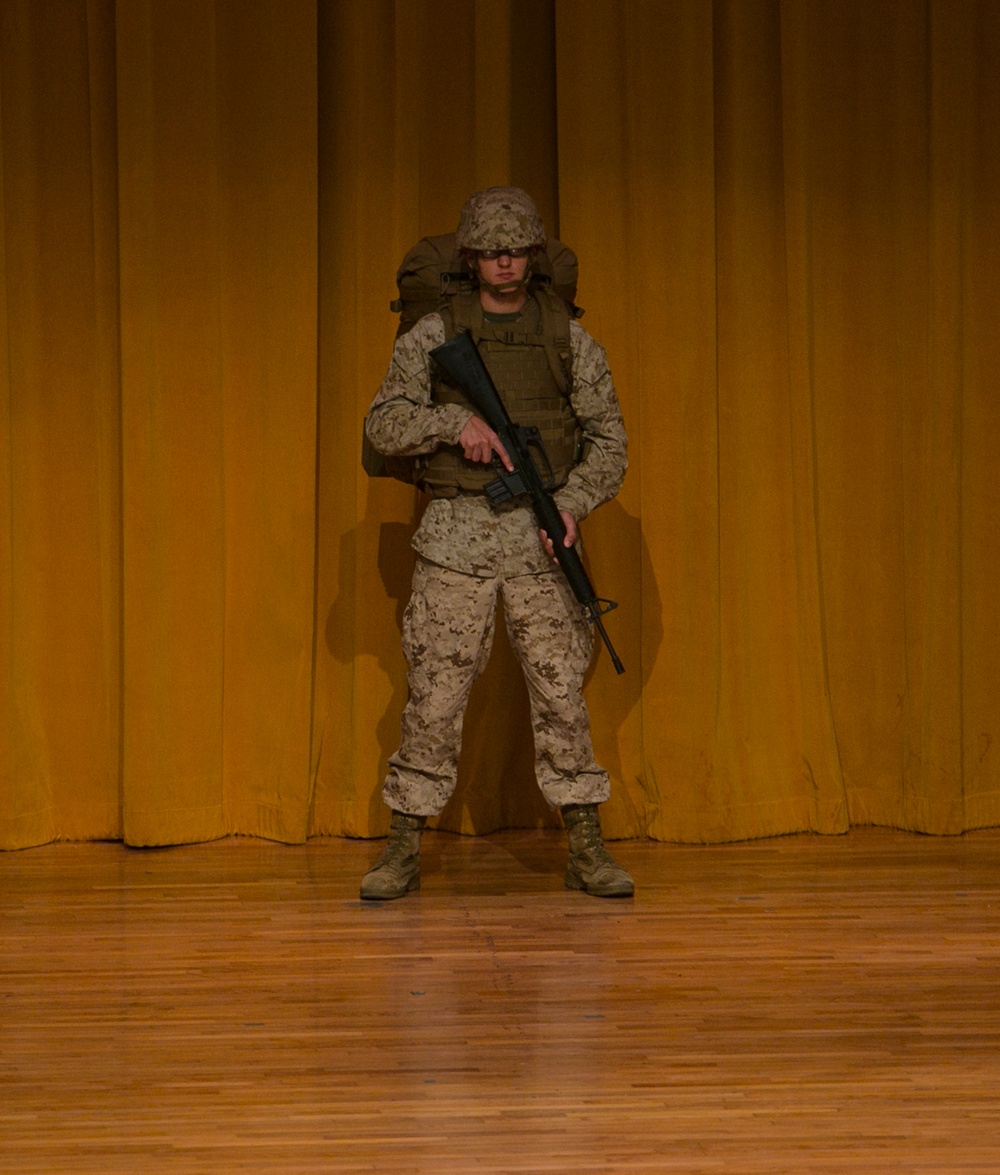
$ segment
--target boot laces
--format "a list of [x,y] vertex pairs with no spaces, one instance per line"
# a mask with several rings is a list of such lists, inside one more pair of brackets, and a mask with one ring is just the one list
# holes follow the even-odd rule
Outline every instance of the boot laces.
[[401,829],[395,829],[391,835],[378,863],[378,868],[391,864],[403,859],[407,854],[407,830]]
[[581,848],[590,855],[596,864],[615,864],[614,860],[604,844],[599,824],[596,818],[587,815],[578,823],[577,827],[581,836]]

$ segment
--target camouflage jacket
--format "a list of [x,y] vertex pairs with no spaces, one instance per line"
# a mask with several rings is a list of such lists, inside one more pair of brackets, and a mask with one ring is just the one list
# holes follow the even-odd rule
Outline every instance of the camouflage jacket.
[[[462,494],[454,498],[434,498],[426,509],[412,544],[419,554],[443,566],[476,575],[539,573],[552,567],[541,546],[531,507],[516,502],[493,508],[482,494]],[[442,317],[432,312],[396,341],[389,370],[368,412],[368,437],[377,450],[396,457],[432,452],[439,444],[456,444],[470,413],[463,405],[433,403],[430,351],[446,340]],[[572,386],[570,401],[587,443],[584,456],[555,495],[558,507],[580,520],[619,491],[627,466],[627,440],[615,389],[603,349],[575,320],[571,322]]]

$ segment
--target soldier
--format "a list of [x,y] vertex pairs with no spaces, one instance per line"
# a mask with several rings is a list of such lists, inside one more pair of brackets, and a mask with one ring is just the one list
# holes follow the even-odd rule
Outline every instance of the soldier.
[[[388,845],[361,883],[362,899],[393,899],[419,887],[419,844],[427,818],[440,812],[455,789],[463,717],[471,686],[485,666],[492,643],[497,595],[502,595],[508,636],[524,673],[530,700],[537,783],[549,804],[560,809],[570,838],[566,886],[598,896],[631,896],[634,882],[603,845],[597,806],[610,795],[609,776],[594,760],[587,710],[580,691],[593,650],[593,634],[554,560],[552,544],[522,499],[493,506],[482,489],[493,476],[494,453],[510,470],[510,459],[498,437],[432,363],[428,353],[460,329],[469,329],[512,417],[518,424],[539,426],[556,478],[555,500],[565,525],[567,547],[578,540],[577,522],[618,492],[627,464],[625,431],[605,353],[552,293],[531,283],[533,266],[547,239],[531,197],[517,188],[490,188],[472,195],[461,212],[456,241],[479,285],[441,311],[429,313],[397,340],[388,372],[366,418],[367,440],[384,455],[417,457],[417,482],[431,497],[413,541],[418,556],[403,631],[409,690],[400,747],[390,759],[382,795],[392,814]],[[554,354],[560,354],[568,376],[562,379]]]

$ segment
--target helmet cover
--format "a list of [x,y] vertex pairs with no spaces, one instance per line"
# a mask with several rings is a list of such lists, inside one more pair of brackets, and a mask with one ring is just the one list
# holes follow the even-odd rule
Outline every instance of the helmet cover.
[[530,196],[521,189],[510,187],[489,187],[470,196],[462,210],[456,234],[458,248],[476,251],[536,246],[543,249],[546,242],[545,228]]

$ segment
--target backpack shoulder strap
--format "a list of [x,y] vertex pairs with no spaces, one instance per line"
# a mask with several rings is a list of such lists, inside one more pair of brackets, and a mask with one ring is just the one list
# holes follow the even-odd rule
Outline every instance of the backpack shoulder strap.
[[544,285],[534,292],[542,312],[542,330],[545,351],[553,377],[562,394],[569,397],[572,387],[572,355],[570,331],[570,324],[573,313],[566,300]]
[[444,324],[446,341],[465,330],[469,330],[476,336],[483,320],[481,307],[478,294],[474,289],[461,291],[446,299],[438,310]]

